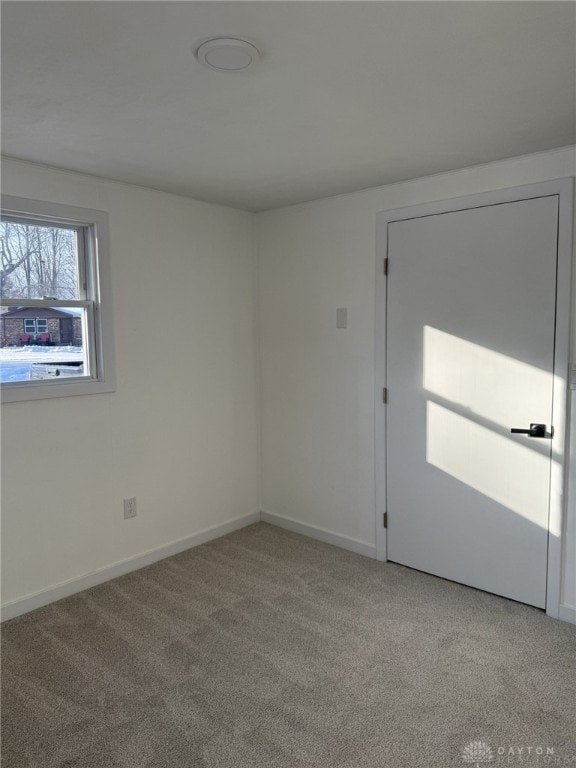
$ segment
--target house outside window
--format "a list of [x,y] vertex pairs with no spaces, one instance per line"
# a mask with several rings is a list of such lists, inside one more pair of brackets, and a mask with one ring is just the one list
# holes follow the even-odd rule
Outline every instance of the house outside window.
[[47,319],[37,319],[23,318],[24,328],[24,334],[36,335],[43,334],[48,332],[48,323]]
[[3,401],[23,400],[105,392],[114,388],[107,216],[104,212],[3,196],[0,223],[0,381]]

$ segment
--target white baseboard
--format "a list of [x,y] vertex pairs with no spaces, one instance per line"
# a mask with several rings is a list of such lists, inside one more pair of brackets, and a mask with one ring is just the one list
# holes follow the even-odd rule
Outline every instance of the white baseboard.
[[46,589],[3,604],[1,608],[1,620],[5,621],[97,585],[152,564],[166,558],[260,521],[260,512],[255,512],[203,530],[189,536],[135,556],[104,567],[70,580],[55,585]]
[[[376,558],[376,546],[283,516],[264,511],[242,516],[203,530],[184,538],[102,568],[40,591],[6,603],[1,606],[1,621],[6,621],[51,603],[144,567],[257,522],[262,521],[371,558]],[[560,604],[558,618],[569,623],[576,624],[576,607]]]
[[559,610],[558,619],[574,624],[576,624],[576,607],[571,606],[563,604],[559,605]]
[[367,543],[320,528],[315,526],[300,522],[290,518],[264,511],[261,511],[261,518],[262,521],[324,542],[371,558],[376,558],[376,547]]

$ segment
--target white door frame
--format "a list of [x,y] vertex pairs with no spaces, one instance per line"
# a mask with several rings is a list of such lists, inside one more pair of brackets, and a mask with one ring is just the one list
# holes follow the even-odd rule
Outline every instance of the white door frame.
[[569,442],[567,413],[571,302],[572,240],[574,177],[504,189],[379,212],[377,216],[376,251],[375,360],[375,488],[376,510],[376,542],[377,560],[387,561],[387,538],[382,516],[386,509],[386,407],[383,401],[383,389],[386,385],[386,344],[387,278],[384,271],[384,261],[388,256],[388,224],[394,221],[555,195],[559,197],[558,250],[554,374],[552,413],[555,430],[555,451],[560,458],[557,471],[552,464],[550,495],[546,606],[546,613],[553,618],[559,618],[561,590],[561,567],[563,524],[566,505],[568,475],[566,458]]

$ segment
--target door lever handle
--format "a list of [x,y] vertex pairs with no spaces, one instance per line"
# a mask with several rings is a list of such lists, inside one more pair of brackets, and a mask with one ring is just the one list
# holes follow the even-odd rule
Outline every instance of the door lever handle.
[[518,434],[525,434],[530,437],[541,438],[546,438],[546,425],[541,423],[531,423],[529,429],[519,428],[511,428],[511,433]]

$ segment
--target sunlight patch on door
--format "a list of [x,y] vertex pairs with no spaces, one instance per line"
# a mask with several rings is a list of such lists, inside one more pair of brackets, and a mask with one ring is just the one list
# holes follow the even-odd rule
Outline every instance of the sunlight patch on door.
[[542,422],[550,426],[553,374],[529,364],[429,326],[424,326],[424,362],[423,385],[426,390],[498,425],[508,429],[512,426],[528,426],[529,422]]
[[427,462],[542,528],[548,529],[548,504],[550,465],[548,457],[453,412],[431,401],[427,401],[427,425],[426,456]]

